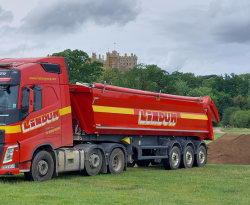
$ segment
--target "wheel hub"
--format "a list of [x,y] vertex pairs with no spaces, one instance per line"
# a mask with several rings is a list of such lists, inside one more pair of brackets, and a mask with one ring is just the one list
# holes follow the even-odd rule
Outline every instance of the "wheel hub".
[[205,159],[205,153],[202,151],[200,151],[199,154],[199,161],[201,164],[204,163]]
[[41,176],[45,176],[47,174],[48,170],[48,164],[45,160],[41,160],[40,162],[39,160],[38,167],[38,174]]
[[89,159],[90,165],[92,168],[95,168],[99,166],[100,162],[100,157],[98,155],[94,154],[92,154]]
[[191,164],[193,156],[192,158],[192,156],[191,152],[187,151],[186,156],[186,160],[187,164]]
[[121,167],[122,166],[120,156],[119,155],[115,155],[113,159],[113,164],[112,162],[113,166],[114,171],[115,170],[119,170]]
[[173,152],[172,157],[172,162],[174,166],[177,166],[179,162],[179,156],[177,152]]

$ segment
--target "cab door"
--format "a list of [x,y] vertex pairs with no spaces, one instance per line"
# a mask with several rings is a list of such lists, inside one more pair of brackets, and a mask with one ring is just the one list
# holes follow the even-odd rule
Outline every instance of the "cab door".
[[59,100],[60,98],[60,85],[56,85],[52,84],[54,85],[44,85],[44,91],[43,89],[44,95],[44,113],[47,114],[43,117],[48,121],[46,121],[45,130],[45,141],[51,142],[54,146],[58,147],[61,146],[61,119],[60,114],[61,104]]

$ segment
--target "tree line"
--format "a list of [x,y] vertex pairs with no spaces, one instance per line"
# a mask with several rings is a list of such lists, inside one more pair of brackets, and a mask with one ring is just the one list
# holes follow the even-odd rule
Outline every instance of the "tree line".
[[69,79],[71,84],[75,84],[77,82],[90,83],[95,82],[104,83],[105,80],[107,84],[124,87],[155,92],[160,92],[169,94],[198,97],[202,96],[207,96],[211,97],[217,108],[221,121],[224,126],[243,127],[250,127],[250,94],[249,90],[250,82],[250,74],[243,74],[239,75],[233,74],[196,76],[192,73],[185,73],[177,71],[170,73],[160,68],[156,65],[149,65],[139,64],[135,66],[129,71],[122,72],[115,68],[102,69],[103,64],[97,61],[92,62],[87,53],[80,50],[72,50],[68,49],[58,53],[54,53],[48,56],[58,56],[67,57],[69,70]]

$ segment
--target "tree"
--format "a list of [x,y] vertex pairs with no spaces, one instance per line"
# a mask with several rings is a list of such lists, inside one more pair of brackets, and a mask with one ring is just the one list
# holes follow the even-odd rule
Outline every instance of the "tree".
[[179,80],[175,82],[175,86],[176,90],[177,93],[175,94],[182,95],[186,96],[190,90],[189,86],[186,84],[188,83],[181,80]]
[[215,102],[216,107],[219,115],[221,119],[223,117],[223,113],[226,108],[231,107],[232,107],[234,103],[233,104],[233,100],[230,95],[223,92],[213,92],[213,93],[217,98],[217,102]]
[[91,63],[91,60],[86,52],[77,49],[72,51],[69,49],[67,49],[63,51],[58,53],[54,53],[50,56],[57,56],[66,57],[68,61],[69,75],[69,79],[70,83],[75,84],[73,83],[80,82],[89,83],[96,82],[99,76],[102,74],[103,70],[102,68],[103,64],[100,62],[94,61],[96,62]]
[[233,102],[234,100],[234,104],[242,109],[245,107],[246,103],[247,103],[245,99],[242,95],[237,95],[239,96],[234,97]]
[[145,90],[155,92],[159,92],[160,88],[161,90],[164,85],[165,87],[164,81],[163,79],[167,72],[166,71],[161,69],[155,65],[147,65],[139,64],[131,69],[128,73],[128,71],[123,74],[123,76],[122,81],[118,84],[122,83],[124,87],[142,90]]
[[191,90],[190,91],[188,94],[188,96],[197,97],[201,96],[202,97],[208,96],[212,99],[215,104],[217,104],[218,100],[218,97],[215,95],[213,93],[211,88],[203,87],[198,87],[200,88],[196,88]]
[[185,73],[181,75],[180,78],[182,81],[186,82],[189,88],[193,89],[199,87],[199,79],[196,77],[195,76],[193,73]]
[[237,111],[240,111],[240,108],[238,107],[229,107],[225,109],[224,109],[223,113],[222,122],[224,126],[232,126],[230,123],[230,119],[233,114]]
[[246,100],[246,104],[245,108],[248,110],[250,110],[250,96],[249,94]]
[[105,80],[108,85],[118,85],[121,78],[122,73],[116,68],[108,68],[105,70],[104,71],[100,77],[99,75],[98,82],[103,83],[104,83]]
[[246,111],[240,110],[235,112],[231,115],[230,120],[230,124],[235,127],[242,128],[246,128],[250,127],[250,111]]

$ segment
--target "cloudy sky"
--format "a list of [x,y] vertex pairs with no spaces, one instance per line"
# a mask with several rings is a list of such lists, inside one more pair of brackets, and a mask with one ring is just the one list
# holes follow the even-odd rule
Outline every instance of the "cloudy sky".
[[10,0],[6,1],[0,0],[0,58],[13,57],[32,57],[43,56],[68,49],[79,49],[85,51],[91,56],[93,51],[104,56],[107,51],[113,51],[115,42],[115,48],[121,55],[135,53],[138,57],[138,63],[155,64],[171,73],[177,70],[181,72],[190,72],[200,75],[234,73],[238,74],[250,73],[250,0],[244,0],[118,0]]

